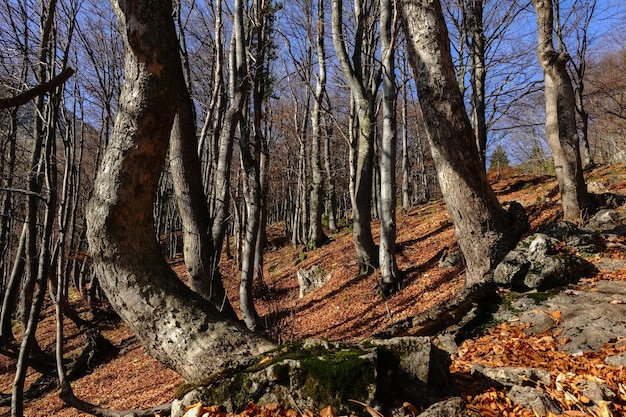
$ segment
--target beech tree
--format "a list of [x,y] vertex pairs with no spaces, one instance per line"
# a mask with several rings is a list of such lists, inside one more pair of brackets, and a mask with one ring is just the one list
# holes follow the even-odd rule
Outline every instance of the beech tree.
[[113,2],[124,44],[125,77],[113,131],[94,185],[93,193],[87,208],[87,233],[94,269],[111,304],[133,331],[151,355],[176,371],[189,381],[199,381],[222,367],[231,360],[257,354],[273,346],[265,338],[247,331],[237,322],[224,319],[216,309],[181,282],[162,257],[155,235],[152,210],[159,178],[164,165],[174,118],[178,110],[178,103],[172,99],[184,86],[180,85],[183,76],[170,0],[120,1]]
[[[511,111],[511,107],[533,88],[535,75],[523,69],[528,55],[525,48],[519,47],[521,32],[517,32],[514,40],[508,37],[516,30],[515,21],[526,8],[519,0],[509,0],[496,2],[480,0],[446,0],[443,2],[445,15],[450,23],[459,87],[463,94],[468,96],[469,112],[480,155],[485,166],[488,144],[489,132],[500,119]],[[508,42],[514,42],[516,46],[508,47]]]
[[[375,126],[374,108],[378,82],[373,66],[372,55],[374,48],[373,41],[372,24],[375,2],[360,0],[356,0],[354,7],[356,26],[353,42],[352,62],[348,53],[343,17],[343,0],[332,0],[332,33],[333,43],[339,65],[349,87],[355,116],[353,123],[356,131],[351,144],[350,179],[353,222],[353,234],[358,264],[361,274],[372,272],[379,265],[377,248],[374,242],[370,226],[371,216],[374,158]],[[368,62],[363,62],[364,55]]]
[[471,126],[463,104],[463,97],[459,89],[451,54],[448,34],[440,2],[436,0],[403,0],[399,3],[402,24],[406,35],[411,66],[416,84],[433,157],[443,195],[454,224],[456,237],[466,262],[466,286],[483,283],[490,280],[492,270],[516,242],[528,225],[523,209],[518,203],[511,203],[508,212],[501,206],[487,180]]
[[546,114],[546,135],[554,161],[557,180],[561,196],[564,220],[576,223],[581,223],[590,203],[583,174],[576,120],[576,101],[573,87],[567,69],[567,64],[570,58],[558,37],[559,46],[556,50],[554,45],[555,27],[554,8],[558,3],[553,4],[552,0],[533,0],[533,6],[536,13],[538,28],[538,59],[544,73],[544,90]]
[[397,37],[394,23],[396,15],[395,3],[390,0],[380,0],[380,24],[381,54],[383,97],[382,107],[383,111],[382,136],[380,151],[380,185],[381,209],[380,218],[381,222],[380,231],[379,261],[380,265],[382,294],[387,295],[400,288],[401,277],[396,260],[396,237],[397,233],[396,224],[396,169],[397,135],[396,107],[397,93],[395,73],[396,69],[395,56]]
[[[328,240],[323,230],[322,220],[324,196],[323,191],[324,180],[322,166],[322,143],[326,142],[328,134],[323,127],[323,119],[324,101],[326,94],[327,71],[324,16],[325,12],[325,0],[318,0],[317,4],[315,46],[318,70],[315,89],[313,95],[313,107],[311,111],[311,125],[312,129],[311,158],[312,185],[310,195],[310,212],[308,244],[312,247],[319,247]],[[327,158],[325,160],[330,163]]]

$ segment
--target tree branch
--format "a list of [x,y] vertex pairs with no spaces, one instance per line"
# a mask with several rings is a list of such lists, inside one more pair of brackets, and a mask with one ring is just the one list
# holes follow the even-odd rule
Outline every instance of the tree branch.
[[76,72],[71,68],[65,68],[63,71],[49,81],[17,95],[13,97],[5,98],[0,98],[0,110],[20,106],[37,97],[49,92],[55,88],[61,85]]

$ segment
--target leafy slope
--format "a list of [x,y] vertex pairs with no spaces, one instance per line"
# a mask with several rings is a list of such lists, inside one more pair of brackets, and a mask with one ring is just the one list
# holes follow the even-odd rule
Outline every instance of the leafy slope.
[[[456,269],[439,270],[437,266],[442,249],[454,247],[453,228],[443,202],[435,201],[415,208],[407,214],[398,214],[399,265],[405,276],[405,288],[385,301],[379,297],[377,288],[378,274],[358,278],[350,231],[346,227],[333,237],[331,243],[315,251],[304,253],[298,248],[282,243],[280,227],[270,229],[271,247],[266,254],[264,277],[267,290],[258,285],[257,308],[271,329],[271,334],[284,342],[309,338],[323,338],[346,341],[363,339],[394,322],[419,313],[433,305],[454,295],[463,284],[463,271]],[[545,387],[553,397],[559,399],[570,415],[590,415],[581,396],[571,384],[575,375],[588,378],[601,378],[623,397],[612,404],[607,404],[601,415],[620,415],[623,411],[625,371],[603,365],[602,358],[609,352],[626,350],[626,343],[607,346],[607,352],[573,357],[555,350],[561,340],[554,334],[528,336],[517,326],[500,325],[478,339],[465,341],[454,358],[452,369],[464,391],[470,409],[479,415],[508,415],[533,416],[532,412],[511,405],[501,392],[475,386],[468,376],[469,367],[475,363],[497,366],[507,365],[544,367],[560,378],[560,386]],[[76,394],[87,401],[118,409],[148,406],[171,400],[174,390],[183,380],[146,355],[125,326],[113,323],[103,333],[117,346],[126,346],[120,355],[105,364],[96,366],[93,373],[73,383]],[[555,179],[512,174],[509,178],[495,181],[493,185],[502,201],[517,200],[526,207],[533,228],[559,217]],[[323,287],[299,299],[296,270],[318,264],[331,273],[333,278]],[[26,416],[77,416],[81,414],[72,409],[65,408],[53,392],[27,404]],[[626,192],[626,170],[623,166],[602,167],[588,174],[588,179],[601,182],[614,192]],[[228,291],[235,305],[238,291],[237,275],[235,261],[224,259],[223,266]],[[14,363],[0,355],[0,393],[10,393]],[[40,327],[42,345],[50,350],[55,336],[50,306]],[[74,355],[84,341],[84,334],[68,323],[68,356]],[[248,415],[260,412],[276,416],[281,412],[252,407]],[[609,276],[596,276],[591,279],[626,279],[625,275],[618,272]],[[172,266],[178,271],[184,271],[183,265],[179,261]],[[8,415],[8,407],[0,407],[0,416]],[[32,370],[28,380],[33,381],[39,376]],[[617,251],[611,255],[620,257],[625,255]],[[379,231],[374,223],[374,235]]]

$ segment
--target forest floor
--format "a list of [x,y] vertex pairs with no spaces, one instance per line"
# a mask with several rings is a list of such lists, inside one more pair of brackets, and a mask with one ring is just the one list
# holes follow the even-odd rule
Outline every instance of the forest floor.
[[[268,231],[270,246],[265,254],[264,286],[258,285],[255,305],[269,328],[271,336],[281,342],[318,338],[341,341],[355,341],[364,339],[396,322],[415,315],[455,295],[463,285],[464,273],[459,268],[438,269],[442,249],[455,246],[451,219],[441,199],[414,207],[408,213],[398,212],[398,265],[404,275],[404,289],[386,299],[381,299],[377,285],[380,275],[358,276],[351,232],[347,226],[331,236],[328,244],[317,250],[305,252],[302,248],[291,246],[281,226],[271,226]],[[452,373],[457,375],[470,411],[478,415],[535,416],[532,412],[510,403],[503,392],[486,387],[481,391],[466,380],[471,364],[502,366],[502,355],[495,354],[505,345],[514,350],[507,358],[506,366],[534,367],[537,363],[553,362],[561,374],[603,379],[618,395],[614,403],[606,403],[597,416],[626,415],[626,372],[623,367],[613,368],[603,363],[603,357],[626,350],[624,340],[608,345],[600,352],[571,355],[557,350],[564,341],[554,334],[527,334],[523,324],[500,323],[462,344],[453,356]],[[146,354],[126,326],[119,322],[111,321],[101,325],[102,334],[121,350],[106,362],[94,366],[92,372],[72,383],[77,398],[105,407],[124,409],[148,407],[173,400],[174,391],[183,381],[177,374],[165,368]],[[560,211],[556,180],[552,177],[540,177],[512,171],[493,179],[492,185],[502,202],[516,200],[525,207],[531,222],[531,232],[541,225],[559,219]],[[26,403],[25,416],[85,416],[62,403],[55,389]],[[586,175],[588,182],[601,182],[611,193],[626,194],[626,165],[598,167]],[[300,298],[296,271],[301,268],[307,269],[317,264],[333,276],[324,286]],[[48,302],[39,325],[38,339],[47,352],[53,352],[55,334],[54,307]],[[569,397],[555,391],[552,396],[560,402],[566,416],[592,415],[584,406],[584,397],[572,387]],[[85,333],[66,319],[66,356],[75,356],[85,343]],[[222,267],[228,292],[233,305],[237,306],[238,274],[234,260],[224,259]],[[0,394],[11,394],[15,362],[0,355]],[[626,280],[626,270],[608,272],[599,271],[584,280],[588,283],[595,280]],[[89,315],[80,296],[74,295],[70,301],[89,320]],[[607,249],[603,257],[626,258],[626,253],[619,249]],[[180,275],[185,271],[182,261],[178,259],[171,264]],[[26,384],[33,383],[40,375],[31,369]],[[9,415],[9,407],[0,407],[0,417]],[[379,233],[376,221],[373,225],[374,236]]]

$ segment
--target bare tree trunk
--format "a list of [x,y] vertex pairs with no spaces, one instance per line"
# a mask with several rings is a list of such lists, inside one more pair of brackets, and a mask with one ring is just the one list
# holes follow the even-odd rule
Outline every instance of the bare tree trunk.
[[597,4],[597,0],[585,2],[584,8],[586,12],[582,24],[580,24],[576,34],[578,34],[576,55],[578,62],[572,62],[571,68],[573,73],[572,78],[574,82],[575,98],[576,103],[575,107],[580,120],[580,134],[582,166],[586,169],[593,168],[595,165],[589,141],[589,115],[585,107],[584,93],[585,87],[587,51],[589,46],[589,40],[590,24],[594,16]]
[[444,199],[454,221],[456,238],[466,261],[466,285],[470,286],[490,280],[492,271],[528,226],[522,207],[513,202],[508,213],[502,208],[488,182],[478,152],[473,132],[463,104],[463,98],[458,88],[450,51],[449,40],[440,2],[431,0],[402,0],[400,4],[402,21],[407,37],[411,65],[417,86],[431,149]]
[[352,64],[349,59],[344,36],[343,23],[343,0],[332,0],[332,33],[333,43],[342,72],[349,85],[356,115],[357,132],[356,141],[352,146],[351,153],[354,157],[354,175],[351,179],[353,207],[353,234],[357,259],[361,274],[369,273],[378,267],[378,251],[373,239],[370,225],[373,177],[374,141],[374,104],[373,95],[366,86],[368,80],[357,70],[361,70],[361,51],[367,48],[365,37],[372,34],[365,34],[365,17],[360,0],[355,1],[355,11],[357,22],[357,28],[355,36],[355,51],[354,58],[358,61]]
[[[32,300],[32,304],[22,312],[27,316],[23,317],[23,327],[25,331],[21,345],[13,387],[11,407],[11,417],[19,417],[23,416],[23,392],[29,357],[33,352],[37,353],[39,346],[37,345],[35,333],[39,322],[39,316],[46,292],[51,260],[50,252],[51,240],[57,203],[56,131],[58,97],[53,96],[39,117],[46,117],[45,133],[42,125],[42,130],[38,132],[44,145],[40,164],[45,165],[44,172],[48,193],[38,254],[30,263],[32,269],[28,273],[25,289],[36,293],[33,301],[33,294],[23,294],[23,299]],[[48,12],[47,23],[52,24],[55,12],[56,1],[52,0]],[[48,38],[44,36],[45,46],[43,50],[47,49]],[[36,238],[34,234],[30,236],[32,243]],[[43,105],[43,100],[37,104]],[[36,122],[35,127],[41,126]],[[37,186],[41,190],[41,183]],[[44,70],[39,74],[45,74]],[[32,245],[35,250],[36,245]]]
[[[402,107],[401,111],[402,123],[402,133],[401,137],[402,145],[401,163],[402,181],[402,206],[405,213],[409,212],[411,205],[411,192],[409,167],[408,130],[408,89],[407,82],[402,82]],[[406,54],[403,54],[403,63],[402,74],[405,79],[409,76],[407,66],[407,59]]]
[[586,185],[583,174],[576,123],[575,100],[574,91],[566,67],[567,61],[571,58],[566,53],[555,51],[553,43],[554,17],[552,0],[533,0],[538,26],[538,58],[544,72],[545,80],[546,117],[546,134],[554,161],[557,180],[561,194],[564,220],[576,223],[581,223],[586,215],[589,203]]
[[326,175],[326,201],[325,208],[328,219],[328,228],[331,233],[335,233],[337,230],[337,200],[335,182],[330,155],[331,153],[331,139],[332,135],[327,126],[324,133],[324,167]]
[[326,91],[326,73],[324,17],[324,0],[318,0],[317,9],[317,18],[316,51],[318,63],[318,73],[317,82],[314,94],[313,108],[311,114],[312,137],[311,148],[311,162],[312,184],[310,195],[310,208],[309,235],[308,244],[312,247],[319,247],[325,243],[328,239],[323,230],[322,222],[323,206],[323,192],[322,155],[321,149],[323,133],[321,112]]
[[[230,219],[229,209],[230,205],[230,176],[233,147],[236,131],[242,117],[242,113],[247,94],[247,89],[243,89],[249,84],[243,79],[246,75],[245,62],[238,62],[236,43],[234,37],[231,42],[231,47],[229,53],[230,68],[229,77],[229,92],[230,98],[219,137],[217,161],[214,184],[215,188],[213,200],[213,222],[211,231],[215,250],[221,251],[224,240],[225,230]],[[212,265],[213,274],[218,274],[217,265]],[[214,257],[217,261],[219,258]]]
[[182,78],[176,35],[171,16],[172,5],[169,0],[120,1],[114,2],[125,44],[125,76],[116,123],[95,182],[92,196],[87,208],[88,240],[94,268],[110,302],[152,356],[175,370],[189,381],[200,381],[225,366],[228,362],[264,351],[273,346],[262,337],[246,332],[239,324],[223,319],[220,313],[182,283],[161,256],[155,235],[152,211],[155,193],[168,148],[169,136],[178,104],[172,99],[178,92],[177,80]]
[[397,136],[396,106],[397,94],[395,79],[395,45],[394,32],[395,8],[391,0],[380,0],[380,21],[381,53],[383,84],[383,114],[382,141],[380,151],[380,175],[381,185],[380,189],[381,203],[381,210],[380,215],[381,223],[379,252],[382,294],[386,296],[396,291],[401,286],[401,275],[396,262],[396,161]]
[[174,120],[170,144],[170,166],[179,213],[181,217],[183,228],[183,250],[190,287],[213,305],[225,315],[235,319],[236,315],[228,299],[220,275],[212,273],[212,266],[218,263],[221,252],[221,247],[214,247],[209,231],[210,224],[207,203],[202,182],[200,161],[197,150],[193,104],[187,90],[184,80],[179,80],[180,89],[178,103],[178,110]]
[[485,37],[483,23],[483,0],[472,0],[469,5],[469,15],[468,19],[470,27],[470,43],[469,47],[471,64],[470,68],[472,91],[471,99],[472,107],[472,115],[474,122],[474,133],[476,138],[478,150],[481,158],[484,169],[486,169],[487,132],[485,94],[486,71],[485,56]]
[[[176,3],[176,14],[178,21],[180,47],[184,78],[179,80],[178,109],[173,126],[170,144],[170,166],[178,208],[183,228],[183,251],[191,288],[214,305],[217,309],[230,318],[235,319],[236,315],[228,299],[220,276],[217,269],[212,267],[219,263],[222,246],[215,246],[209,231],[211,224],[202,177],[201,161],[197,152],[196,121],[194,105],[190,95],[191,87],[191,77],[187,53],[186,40],[182,26],[180,11],[180,3]],[[219,34],[220,28],[216,28]]]

